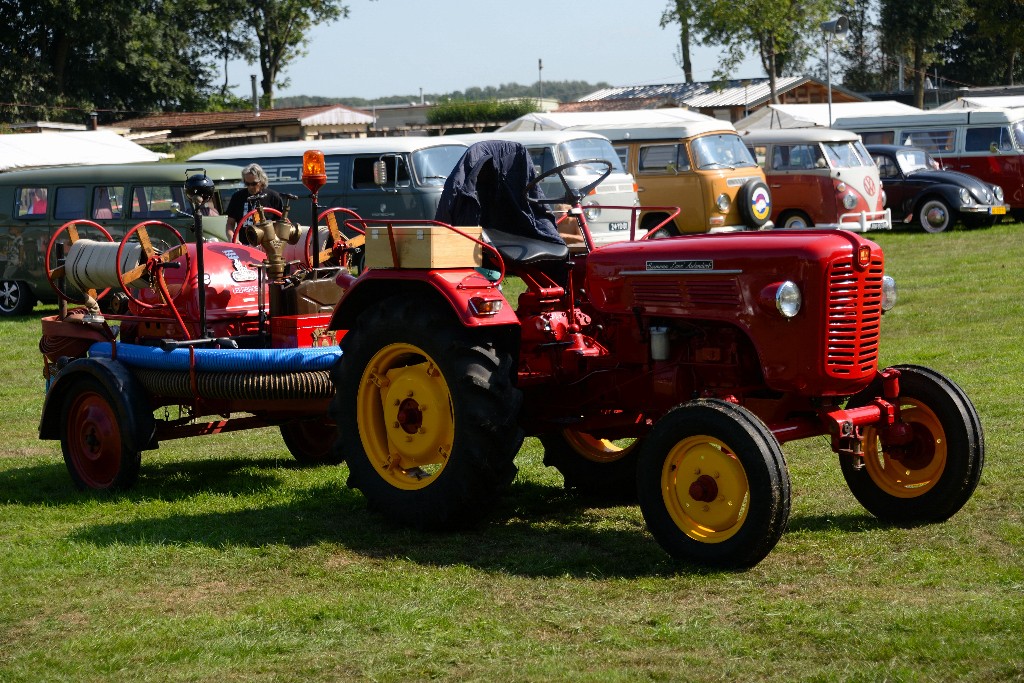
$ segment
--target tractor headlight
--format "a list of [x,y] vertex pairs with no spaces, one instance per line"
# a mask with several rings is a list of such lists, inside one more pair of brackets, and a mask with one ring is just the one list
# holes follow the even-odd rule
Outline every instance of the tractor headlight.
[[972,198],[971,194],[968,189],[964,188],[960,188],[959,193],[959,197],[962,203],[967,204],[972,203]]
[[992,189],[995,197],[998,202],[1002,203],[1004,200],[1004,192],[1001,186],[994,185]]
[[719,195],[716,201],[716,205],[719,211],[723,213],[727,213],[729,209],[731,204],[730,199],[728,195],[723,193]]
[[897,299],[897,287],[895,281],[891,276],[885,275],[882,279],[882,300],[881,304],[883,312],[890,310],[895,306]]
[[791,281],[785,281],[778,286],[775,295],[775,302],[777,310],[786,318],[793,318],[799,313],[802,303],[802,295],[797,285]]
[[589,204],[584,207],[584,215],[588,221],[593,221],[599,218],[601,214],[601,210],[600,205],[596,204]]
[[857,205],[857,197],[852,193],[847,193],[843,198],[843,203],[844,207],[848,210],[853,210]]

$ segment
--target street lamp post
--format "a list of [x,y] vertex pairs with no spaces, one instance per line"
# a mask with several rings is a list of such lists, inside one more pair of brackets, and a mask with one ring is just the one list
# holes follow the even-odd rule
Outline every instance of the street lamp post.
[[846,35],[848,28],[848,20],[846,16],[841,15],[836,18],[828,21],[821,22],[820,27],[825,37],[827,82],[828,92],[827,98],[828,102],[829,127],[831,127],[833,121],[832,116],[832,91],[830,57],[830,52],[831,44],[833,39],[842,40]]

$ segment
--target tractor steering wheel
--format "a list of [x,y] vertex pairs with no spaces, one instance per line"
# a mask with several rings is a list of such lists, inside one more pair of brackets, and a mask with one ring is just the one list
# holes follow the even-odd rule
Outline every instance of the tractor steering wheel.
[[[613,170],[613,164],[606,159],[593,158],[573,161],[555,167],[534,178],[525,188],[527,200],[540,204],[568,204],[575,206],[580,203],[585,196],[607,178]],[[567,181],[565,171],[573,167],[596,164],[605,166],[604,170],[596,180],[578,189],[571,187]],[[530,197],[531,192],[544,180],[557,174],[566,194],[558,198],[534,199]]]

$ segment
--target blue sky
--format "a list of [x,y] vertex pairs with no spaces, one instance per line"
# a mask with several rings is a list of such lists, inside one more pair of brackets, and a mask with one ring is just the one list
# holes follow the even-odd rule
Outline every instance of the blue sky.
[[[299,95],[372,98],[403,94],[438,93],[511,83],[532,84],[538,80],[538,59],[543,60],[542,81],[579,80],[621,85],[683,81],[682,73],[675,61],[676,31],[659,27],[659,20],[668,0],[522,0],[518,2],[449,0],[348,0],[350,17],[314,30],[308,55],[291,65],[285,75],[292,79],[289,87],[277,90],[276,96]],[[692,53],[696,80],[710,80],[720,55],[716,48],[698,48]],[[240,61],[228,64],[228,77],[236,94],[250,95],[250,75],[259,70]],[[756,59],[748,59],[733,77],[754,78],[765,76]]]

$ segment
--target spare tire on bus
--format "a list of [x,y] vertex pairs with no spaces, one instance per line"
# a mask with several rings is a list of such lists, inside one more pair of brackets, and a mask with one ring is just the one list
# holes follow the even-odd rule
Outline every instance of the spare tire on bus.
[[767,223],[771,214],[772,207],[770,190],[765,182],[759,179],[750,179],[743,185],[737,195],[737,200],[741,216],[747,226],[753,229],[760,229]]

